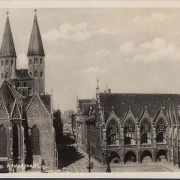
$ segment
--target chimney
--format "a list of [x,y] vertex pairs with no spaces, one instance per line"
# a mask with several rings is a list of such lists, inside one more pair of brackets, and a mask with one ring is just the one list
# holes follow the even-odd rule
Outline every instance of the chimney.
[[108,89],[108,94],[112,93],[111,92],[111,89]]

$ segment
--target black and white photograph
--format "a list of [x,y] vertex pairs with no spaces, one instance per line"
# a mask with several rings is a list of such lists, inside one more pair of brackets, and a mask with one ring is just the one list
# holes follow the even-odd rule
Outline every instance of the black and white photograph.
[[15,178],[17,174],[28,174],[28,178],[34,174],[53,173],[61,175],[76,173],[96,174],[100,173],[109,174],[126,172],[127,173],[152,172],[180,172],[180,36],[180,8],[143,7],[131,8],[126,7],[110,8],[87,8],[66,8],[62,7],[52,8],[41,8],[37,7],[31,8],[0,8],[0,138],[0,173],[13,174]]

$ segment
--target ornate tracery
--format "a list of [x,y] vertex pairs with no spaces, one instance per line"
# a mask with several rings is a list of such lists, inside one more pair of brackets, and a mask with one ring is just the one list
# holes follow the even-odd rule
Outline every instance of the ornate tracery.
[[140,125],[141,140],[141,144],[146,143],[150,144],[151,142],[151,125],[149,120],[147,119],[143,119]]
[[135,123],[130,119],[129,119],[125,122],[124,127],[124,132],[125,144],[136,144],[136,141],[135,138],[136,140],[135,135]]
[[107,130],[107,141],[108,145],[114,144],[118,145],[116,144],[119,144],[119,137],[118,133],[119,135],[118,131],[119,133],[118,126],[117,122],[113,119],[108,123]]
[[161,118],[157,121],[156,128],[156,135],[157,143],[165,143],[166,141],[165,133],[166,131],[166,126],[165,122],[163,118]]
[[40,135],[39,128],[35,125],[32,129],[31,142],[33,153],[33,155],[40,155]]

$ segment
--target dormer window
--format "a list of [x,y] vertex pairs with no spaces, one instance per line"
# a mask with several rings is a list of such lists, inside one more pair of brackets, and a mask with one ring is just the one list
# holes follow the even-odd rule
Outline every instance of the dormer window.
[[6,65],[8,65],[8,60],[6,60]]

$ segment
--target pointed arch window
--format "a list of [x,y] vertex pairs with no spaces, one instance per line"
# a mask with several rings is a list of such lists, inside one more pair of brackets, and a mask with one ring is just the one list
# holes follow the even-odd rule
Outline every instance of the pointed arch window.
[[147,119],[143,119],[140,126],[141,140],[141,144],[146,143],[147,144],[151,144],[151,125],[149,120]]
[[132,144],[132,145],[136,144],[135,131],[135,122],[134,124],[133,120],[129,119],[125,122],[124,127],[124,132],[125,144]]
[[43,72],[41,70],[40,75],[41,79],[43,76]]
[[1,62],[1,66],[5,65],[4,64],[2,59]]
[[118,134],[119,131],[117,122],[113,119],[109,122],[109,123],[107,127],[107,144],[110,145],[114,144],[119,145],[119,134],[118,136],[119,132]]
[[0,128],[0,157],[7,157],[7,134],[6,129],[4,125],[1,125]]
[[6,62],[6,65],[8,65],[8,60],[4,61]]
[[31,143],[32,147],[33,155],[40,155],[40,134],[39,129],[36,125],[32,128]]
[[34,77],[38,77],[38,72],[36,70],[34,73]]
[[161,118],[157,121],[156,126],[156,137],[157,143],[166,143],[166,126],[165,122],[163,118]]
[[41,57],[40,59],[40,64],[44,63],[43,62],[43,59]]
[[38,59],[36,58],[34,58],[34,64],[38,64]]

